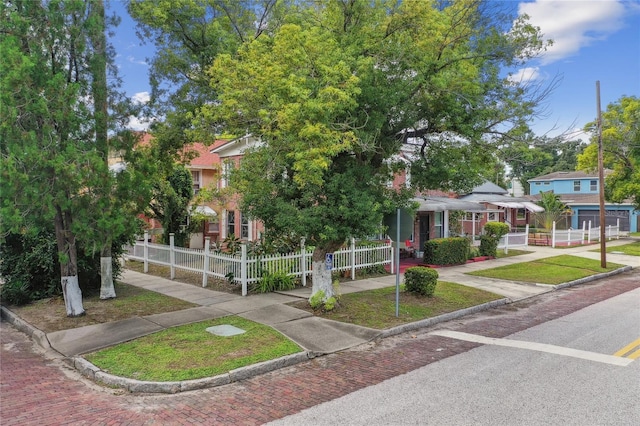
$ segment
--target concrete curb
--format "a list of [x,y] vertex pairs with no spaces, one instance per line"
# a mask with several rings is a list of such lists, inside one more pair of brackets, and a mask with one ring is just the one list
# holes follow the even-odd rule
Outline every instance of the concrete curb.
[[14,326],[15,328],[31,337],[39,346],[46,350],[53,350],[45,333],[33,326],[16,315],[4,306],[0,306],[0,317]]
[[430,318],[406,324],[383,330],[382,331],[378,338],[385,338],[427,327],[471,314],[487,310],[495,307],[504,305],[512,302],[509,298],[504,298],[482,304]]
[[[85,359],[80,357],[67,358],[68,363],[85,377],[108,386],[121,388],[133,393],[166,393],[170,394],[219,386],[247,379],[280,369],[298,364],[321,355],[312,351],[306,351],[232,370],[227,373],[211,377],[184,381],[164,382],[143,381],[116,376],[103,371]],[[461,317],[519,301],[524,299],[514,300],[503,298],[479,305],[388,329],[382,330],[379,335],[372,340],[381,339],[416,330]],[[20,318],[4,306],[0,306],[0,317],[6,320],[19,330],[28,335],[45,350],[50,350],[62,357],[63,355],[56,352],[51,346],[45,333]],[[550,292],[608,277],[632,270],[630,265],[616,270],[591,276],[554,286],[548,286]],[[525,299],[538,296],[533,295]]]
[[142,381],[113,375],[103,371],[82,357],[73,357],[72,364],[76,370],[89,379],[109,386],[121,388],[133,393],[175,393],[214,387],[224,385],[258,376],[269,372],[301,363],[315,357],[307,352],[301,352],[294,354],[263,362],[232,370],[227,373],[205,378],[191,380],[167,382]]
[[571,287],[577,285],[582,284],[600,279],[605,278],[622,273],[632,270],[634,268],[631,266],[625,266],[612,271],[611,271],[590,276],[572,281],[560,284],[553,286],[554,289],[561,289]]

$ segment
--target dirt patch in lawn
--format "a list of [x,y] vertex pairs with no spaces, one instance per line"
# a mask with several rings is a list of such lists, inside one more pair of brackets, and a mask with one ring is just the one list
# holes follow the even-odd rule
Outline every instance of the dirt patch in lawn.
[[180,310],[190,308],[197,305],[157,293],[117,282],[115,288],[117,297],[113,299],[101,300],[99,294],[83,296],[83,306],[86,312],[84,316],[72,318],[66,316],[66,309],[62,296],[43,299],[24,306],[8,306],[9,309],[22,319],[37,328],[47,333],[90,325],[116,321],[130,318]]

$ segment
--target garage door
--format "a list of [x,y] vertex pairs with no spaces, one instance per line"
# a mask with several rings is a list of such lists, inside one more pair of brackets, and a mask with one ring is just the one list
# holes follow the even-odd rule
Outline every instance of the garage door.
[[[605,210],[605,226],[616,226],[618,219],[620,224],[620,231],[627,232],[630,230],[630,216],[628,210]],[[586,228],[591,220],[591,226],[596,228],[599,224],[599,210],[578,210],[578,224],[581,229],[583,222],[586,222]]]

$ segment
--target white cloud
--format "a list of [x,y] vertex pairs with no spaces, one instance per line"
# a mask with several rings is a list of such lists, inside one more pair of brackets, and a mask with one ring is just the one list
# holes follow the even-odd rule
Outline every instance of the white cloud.
[[508,80],[513,83],[525,83],[534,81],[539,79],[540,77],[539,67],[528,67],[519,69],[516,73],[509,75]]
[[530,24],[540,27],[545,39],[553,39],[553,44],[544,54],[541,59],[543,64],[548,64],[574,55],[582,48],[604,39],[624,26],[624,19],[628,14],[638,12],[637,6],[624,1],[614,0],[587,1],[583,0],[537,0],[531,3],[519,3],[519,14],[528,14]]
[[148,103],[150,99],[150,95],[149,92],[144,91],[146,92],[139,92],[133,95],[131,99],[136,104],[144,104]]
[[127,60],[132,63],[140,65],[147,65],[147,62],[144,60],[140,60],[135,58],[135,57],[131,55],[127,57]]
[[127,123],[126,128],[137,131],[144,131],[148,130],[149,127],[153,120],[149,120],[141,119],[137,117],[133,116],[131,116],[130,115],[128,125]]

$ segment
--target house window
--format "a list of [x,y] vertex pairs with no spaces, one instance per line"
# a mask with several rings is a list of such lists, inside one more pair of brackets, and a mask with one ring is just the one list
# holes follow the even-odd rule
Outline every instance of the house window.
[[591,180],[590,183],[590,190],[591,192],[595,192],[598,191],[598,181],[596,180]]
[[517,213],[516,217],[518,220],[522,220],[526,218],[526,213],[525,209],[517,209]]
[[201,187],[201,171],[199,170],[191,170],[192,183],[193,189],[194,194],[198,194],[199,191]]
[[219,226],[218,222],[216,222],[210,219],[208,222],[208,228],[207,232],[210,233],[218,233],[219,231]]
[[473,221],[475,215],[475,221],[481,221],[483,217],[483,215],[482,213],[478,213],[466,212],[465,215],[465,220],[469,221]]
[[227,236],[235,235],[235,211],[228,211],[227,214],[227,225],[226,223],[227,229]]
[[241,238],[245,239],[249,239],[249,222],[247,217],[243,214],[241,214]]
[[573,180],[574,192],[579,192],[581,189],[581,181],[577,180],[575,180],[574,182]]
[[231,173],[234,167],[234,163],[233,160],[225,160],[222,165],[222,171],[220,181],[220,186],[221,188],[225,188],[229,186],[229,182]]
[[436,212],[434,216],[435,218],[434,230],[435,238],[442,238],[443,236],[443,212]]
[[550,185],[550,182],[544,182],[544,185]]
[[496,212],[488,212],[487,215],[487,220],[491,222],[494,222],[499,220],[498,217],[498,213]]

